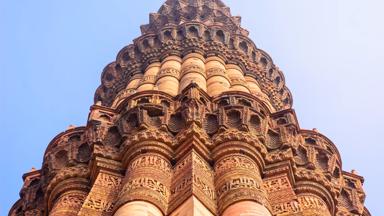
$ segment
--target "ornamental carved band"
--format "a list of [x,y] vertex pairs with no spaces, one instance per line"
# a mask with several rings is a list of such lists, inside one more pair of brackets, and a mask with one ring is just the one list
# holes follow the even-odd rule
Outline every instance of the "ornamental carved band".
[[102,73],[100,86],[95,93],[95,103],[91,108],[86,127],[72,127],[56,136],[47,147],[40,170],[33,170],[23,176],[24,184],[20,193],[21,197],[10,210],[9,215],[68,216],[74,215],[117,216],[133,215],[146,216],[235,216],[246,215],[275,216],[347,216],[370,216],[369,211],[364,207],[365,195],[363,188],[364,179],[355,173],[343,172],[340,154],[335,145],[326,137],[315,130],[303,130],[299,126],[295,112],[292,108],[292,96],[285,84],[284,76],[267,53],[257,48],[241,25],[239,17],[232,16],[228,7],[220,0],[167,0],[157,13],[151,13],[149,24],[141,26],[142,35],[120,51],[115,61],[107,66]]
[[128,167],[121,191],[118,196],[118,200],[117,207],[134,200],[146,200],[158,206],[163,212],[167,212],[168,201],[170,194],[170,183],[172,175],[171,163],[159,155],[147,153],[149,154],[143,154],[132,160]]

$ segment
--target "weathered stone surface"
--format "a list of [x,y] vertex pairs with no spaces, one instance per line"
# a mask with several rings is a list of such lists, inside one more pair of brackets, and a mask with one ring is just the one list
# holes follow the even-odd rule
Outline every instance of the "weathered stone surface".
[[42,168],[25,174],[20,198],[11,209],[9,215],[78,215],[121,216],[130,215],[157,216],[220,215],[224,216],[269,215],[289,216],[304,215],[338,216],[351,215],[368,216],[369,212],[364,206],[365,194],[363,190],[364,179],[356,174],[343,171],[340,155],[335,145],[326,137],[317,131],[300,129],[292,104],[292,97],[285,84],[283,74],[273,63],[271,58],[248,38],[248,32],[240,26],[240,18],[232,16],[229,9],[219,0],[168,0],[157,13],[150,14],[150,23],[141,27],[143,34],[130,45],[121,50],[116,60],[104,69],[100,86],[95,95],[95,105],[92,106],[86,127],[72,127],[55,137],[47,147]]

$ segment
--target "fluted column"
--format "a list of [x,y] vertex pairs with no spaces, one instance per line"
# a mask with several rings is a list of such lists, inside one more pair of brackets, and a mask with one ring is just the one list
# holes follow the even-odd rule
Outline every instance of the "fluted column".
[[87,180],[79,178],[69,179],[63,181],[57,185],[53,191],[49,202],[52,206],[49,215],[52,216],[77,216],[80,210],[87,195],[88,186],[87,184]]
[[253,94],[257,95],[262,94],[262,92],[258,83],[256,79],[252,76],[248,74],[246,75],[244,76],[246,77],[244,77],[248,87],[249,87],[250,92]]
[[332,191],[329,191],[324,185],[320,184],[313,180],[309,181],[301,180],[303,181],[296,181],[295,186],[295,190],[297,197],[296,206],[298,207],[292,211],[293,213],[300,212],[304,216],[314,216],[312,215],[321,216],[331,216],[335,210],[335,202],[333,198]]
[[211,96],[213,97],[218,95],[224,92],[229,90],[231,85],[230,81],[226,73],[226,70],[224,61],[218,57],[210,57],[206,59],[206,64],[205,64],[207,76],[207,93]]
[[263,206],[260,204],[256,202],[250,201],[242,201],[232,205],[226,209],[222,216],[240,216],[244,215],[255,216],[267,216],[271,215],[269,211]]
[[142,201],[133,201],[122,206],[114,215],[115,216],[163,216],[163,213],[154,205],[148,202]]
[[303,216],[314,216],[312,215],[321,216],[330,216],[332,215],[329,210],[327,205],[322,199],[315,195],[311,194],[300,194],[298,197],[298,201],[299,207]]
[[156,79],[157,76],[160,70],[160,63],[153,63],[146,68],[144,75],[137,90],[138,91],[153,90],[155,85]]
[[77,216],[78,213],[87,195],[85,192],[77,191],[71,191],[73,192],[68,192],[61,195],[58,199],[54,206],[49,215],[52,216]]
[[273,107],[269,98],[261,89],[258,82],[254,77],[256,75],[252,74],[246,74],[244,78],[245,78],[246,84],[249,89],[250,93],[257,97],[262,101],[263,101],[265,105],[269,108],[271,112],[275,112],[275,108]]
[[[259,213],[254,215],[267,216],[271,216],[267,206],[269,206],[267,199],[267,195],[264,189],[259,167],[254,159],[246,155],[233,152],[231,153],[224,153],[226,152],[230,152],[230,148],[225,150],[225,146],[221,149],[223,153],[215,158],[216,162],[214,167],[215,171],[215,184],[218,200],[218,210],[225,216],[239,216],[253,212],[257,212]],[[248,201],[248,204],[246,205],[244,201]],[[249,209],[244,206],[250,206]]]
[[200,54],[194,53],[193,53],[186,55],[183,59],[181,77],[180,82],[179,93],[181,93],[184,89],[186,87],[192,82],[196,83],[199,87],[205,91],[207,91],[207,85],[205,69],[204,57]]
[[242,70],[239,66],[231,64],[229,64],[225,67],[227,67],[227,73],[231,81],[231,90],[236,91],[240,91],[248,93],[250,93],[250,91],[247,86],[246,80],[245,80],[243,71]]
[[160,71],[157,77],[157,80],[156,85],[159,91],[162,91],[167,93],[175,97],[178,93],[179,87],[179,81],[181,66],[181,60],[179,57],[175,56],[169,56],[163,60]]
[[[126,176],[123,182],[123,186],[119,196],[117,205],[118,209],[114,215],[139,215],[144,214],[146,211],[142,203],[138,203],[134,201],[145,201],[146,205],[155,206],[161,210],[164,214],[167,210],[170,191],[171,173],[171,164],[169,160],[161,155],[154,152],[150,152],[136,156],[129,164],[126,172]],[[141,212],[140,214],[136,213]]]
[[143,76],[142,74],[137,74],[132,77],[127,85],[126,90],[128,90],[132,92],[138,91],[137,90],[137,89],[139,86]]

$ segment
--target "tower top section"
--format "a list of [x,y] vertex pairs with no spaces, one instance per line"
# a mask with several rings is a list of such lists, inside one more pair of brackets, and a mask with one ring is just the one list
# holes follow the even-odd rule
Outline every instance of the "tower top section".
[[212,25],[220,26],[229,31],[246,36],[248,36],[248,31],[242,28],[241,27],[241,16],[232,16],[229,8],[220,0],[167,0],[156,13],[150,14],[150,24],[141,26],[142,34],[159,31],[158,30],[167,26],[177,25],[181,25],[186,22],[197,22],[202,23],[208,26],[214,26]]
[[274,64],[270,56],[265,52],[257,47],[249,37],[249,32],[241,27],[241,18],[237,16],[232,16],[229,8],[220,0],[167,0],[160,8],[157,13],[151,13],[148,24],[141,26],[142,35],[133,40],[133,44],[127,46],[120,51],[115,61],[110,64],[104,69],[101,79],[101,85],[97,90],[95,96],[95,103],[106,107],[115,108],[125,100],[136,93],[150,90],[163,92],[175,97],[181,93],[185,87],[194,82],[211,97],[214,98],[229,92],[243,92],[251,94],[264,102],[271,112],[281,111],[292,107],[292,100],[291,93],[285,85],[284,75]]
[[115,216],[149,214],[154,216],[198,214],[208,216],[251,215],[270,216],[274,215],[371,216],[364,206],[365,194],[363,188],[364,179],[356,174],[343,171],[341,157],[333,142],[317,131],[301,129],[292,106],[292,97],[286,86],[282,72],[275,66],[268,54],[257,48],[248,35],[240,26],[240,18],[231,16],[229,9],[220,0],[167,0],[157,13],[151,14],[149,24],[142,27],[142,35],[120,51],[115,61],[106,66],[101,77],[101,85],[95,93],[95,104],[91,107],[86,127],[70,127],[51,141],[46,150],[41,170],[32,170],[23,176],[24,184],[20,193],[20,198],[10,210],[10,216],[27,215],[48,216],[77,216],[96,215]]

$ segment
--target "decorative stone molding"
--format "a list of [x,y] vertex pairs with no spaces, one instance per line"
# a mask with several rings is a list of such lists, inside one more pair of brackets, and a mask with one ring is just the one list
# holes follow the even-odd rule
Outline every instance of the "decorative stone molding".
[[149,152],[138,156],[130,161],[127,169],[125,178],[117,199],[117,203],[115,207],[115,211],[125,204],[134,201],[144,200],[155,205],[164,213],[166,213],[168,208],[168,201],[170,194],[170,190],[172,171],[170,161],[162,156],[154,152]]
[[354,171],[350,173],[343,171],[341,157],[335,145],[326,137],[315,130],[302,130],[292,107],[292,96],[285,84],[284,76],[266,52],[259,49],[248,37],[248,32],[240,26],[240,17],[234,17],[221,0],[167,0],[157,13],[150,14],[150,24],[142,26],[142,35],[120,51],[115,61],[107,65],[101,74],[101,84],[95,94],[95,103],[91,108],[86,126],[69,128],[55,137],[47,146],[41,171],[34,169],[23,176],[24,183],[18,200],[11,209],[9,215],[13,216],[26,215],[92,215],[109,216],[140,215],[171,216],[184,215],[235,216],[242,214],[270,216],[275,215],[284,216],[301,215],[342,216],[346,215],[369,216],[369,211],[364,207],[365,195],[363,188],[364,179]]

